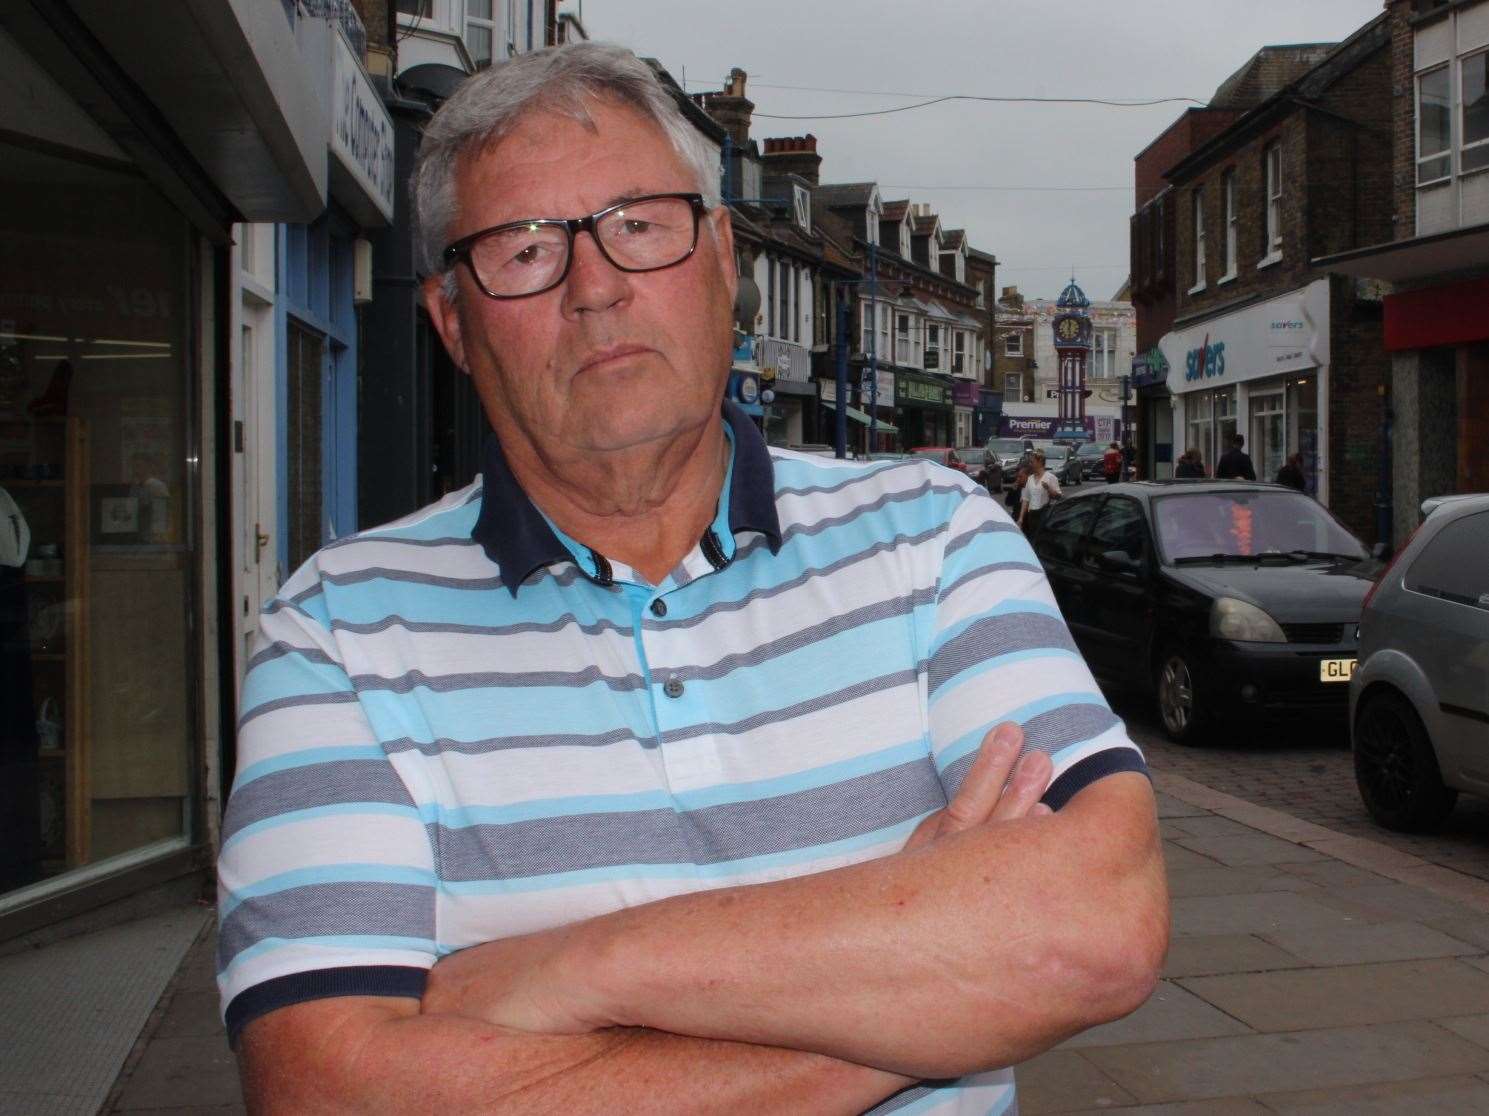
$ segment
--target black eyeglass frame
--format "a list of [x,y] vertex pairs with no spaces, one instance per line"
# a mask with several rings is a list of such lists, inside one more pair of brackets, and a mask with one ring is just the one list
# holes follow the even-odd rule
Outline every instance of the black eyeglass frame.
[[[579,232],[588,231],[602,256],[611,266],[624,273],[642,273],[666,269],[682,263],[693,255],[697,247],[700,219],[707,211],[702,194],[680,192],[644,195],[624,200],[585,217],[530,219],[505,223],[480,230],[451,243],[442,250],[446,270],[463,261],[480,290],[489,298],[503,300],[526,298],[552,290],[564,282],[572,266],[575,241]],[[672,262],[658,266],[637,268],[624,266],[613,259],[595,232],[597,223],[611,213],[639,203],[667,199],[678,199],[690,202],[693,220],[692,241],[686,253]],[[471,249],[480,240],[490,235],[511,229],[535,226],[564,227],[567,235],[567,256],[561,272],[548,284],[538,289],[520,294],[496,294],[485,287],[471,258]]]

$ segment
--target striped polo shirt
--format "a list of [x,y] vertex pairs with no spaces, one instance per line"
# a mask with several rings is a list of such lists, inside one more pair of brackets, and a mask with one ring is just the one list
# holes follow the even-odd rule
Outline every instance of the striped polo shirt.
[[[331,995],[421,995],[428,968],[448,952],[702,889],[752,884],[834,869],[899,851],[918,822],[954,793],[986,731],[1006,719],[1022,724],[1027,746],[1048,752],[1056,773],[1044,800],[1056,808],[1104,774],[1146,768],[1078,654],[1029,545],[997,504],[963,475],[928,461],[850,463],[768,448],[745,415],[726,404],[723,416],[732,454],[714,520],[694,548],[659,584],[566,536],[522,493],[493,438],[478,482],[407,518],[331,544],[307,562],[266,609],[244,686],[235,784],[225,815],[219,869],[219,987],[232,1040],[248,1020],[283,1005]],[[1011,1069],[912,1088],[875,1111],[1000,1112],[1014,1105]]]

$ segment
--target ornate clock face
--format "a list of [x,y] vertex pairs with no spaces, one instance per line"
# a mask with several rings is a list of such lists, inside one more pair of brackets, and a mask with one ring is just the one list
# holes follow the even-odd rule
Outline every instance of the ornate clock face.
[[1068,318],[1059,322],[1056,328],[1057,335],[1061,340],[1074,341],[1079,338],[1081,330],[1080,324],[1076,319]]

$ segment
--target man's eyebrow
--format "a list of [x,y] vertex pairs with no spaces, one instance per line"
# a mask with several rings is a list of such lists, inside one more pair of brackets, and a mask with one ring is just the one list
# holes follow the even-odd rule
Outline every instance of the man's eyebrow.
[[634,187],[619,193],[612,195],[602,208],[606,208],[642,197],[657,193],[654,189],[638,187]]

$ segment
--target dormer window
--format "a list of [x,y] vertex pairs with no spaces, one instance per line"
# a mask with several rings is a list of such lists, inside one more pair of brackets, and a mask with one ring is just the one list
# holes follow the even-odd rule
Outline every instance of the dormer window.
[[811,233],[811,211],[809,191],[802,185],[793,183],[793,192],[792,197],[794,222],[803,232]]
[[899,253],[903,259],[911,259],[911,232],[909,220],[907,219],[899,225]]

